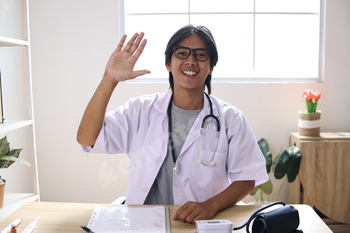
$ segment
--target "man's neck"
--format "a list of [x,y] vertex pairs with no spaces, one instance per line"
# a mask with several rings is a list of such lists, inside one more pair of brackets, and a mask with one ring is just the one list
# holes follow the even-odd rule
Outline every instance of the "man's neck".
[[199,93],[193,93],[184,92],[180,93],[174,93],[173,102],[176,106],[182,109],[187,110],[194,110],[203,109],[204,105],[204,100],[203,93],[197,94]]

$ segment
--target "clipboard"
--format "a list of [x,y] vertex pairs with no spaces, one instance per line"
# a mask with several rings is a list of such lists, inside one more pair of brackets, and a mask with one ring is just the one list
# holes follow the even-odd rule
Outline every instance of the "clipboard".
[[88,226],[92,231],[99,233],[137,233],[141,232],[144,233],[170,233],[169,207],[161,205],[153,205],[133,206],[131,205],[120,205],[118,206],[96,206],[89,221]]

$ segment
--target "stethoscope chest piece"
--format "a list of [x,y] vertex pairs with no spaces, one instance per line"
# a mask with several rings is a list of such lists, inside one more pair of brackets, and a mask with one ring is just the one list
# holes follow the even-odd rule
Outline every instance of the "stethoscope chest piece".
[[176,175],[178,175],[180,168],[179,169],[179,164],[176,162],[175,162],[173,170],[174,170]]
[[199,161],[202,165],[207,166],[213,166],[216,164],[213,162],[208,163],[210,164],[205,164],[202,159],[203,158],[199,159]]

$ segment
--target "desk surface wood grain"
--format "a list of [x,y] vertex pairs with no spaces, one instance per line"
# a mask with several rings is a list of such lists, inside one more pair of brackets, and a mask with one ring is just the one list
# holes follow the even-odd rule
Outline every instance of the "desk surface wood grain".
[[[0,223],[0,230],[2,230],[18,217],[22,218],[22,222],[17,228],[17,232],[22,232],[26,226],[32,222],[39,215],[40,219],[34,232],[32,233],[83,233],[82,229],[78,226],[83,225],[87,225],[95,206],[111,206],[113,205],[97,204],[73,203],[45,202],[32,202],[23,205]],[[295,208],[299,210],[300,220],[300,224],[299,229],[302,229],[306,233],[327,233],[332,232],[310,206],[304,205],[294,205]],[[242,205],[238,206],[234,206],[218,213],[215,217],[215,219],[227,219],[233,222],[233,226],[239,226],[246,222],[251,215],[253,213],[262,206],[248,205]],[[169,206],[171,231],[173,233],[195,233],[196,231],[195,225],[172,220],[172,217],[180,206]],[[245,228],[238,231],[233,231],[241,233],[245,232]]]

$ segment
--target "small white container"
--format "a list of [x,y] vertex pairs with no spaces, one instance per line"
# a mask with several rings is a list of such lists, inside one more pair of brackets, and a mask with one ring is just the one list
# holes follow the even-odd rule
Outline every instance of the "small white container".
[[195,223],[197,230],[198,233],[232,233],[233,224],[231,221],[224,219],[214,219],[212,220],[199,220]]

